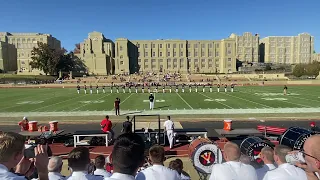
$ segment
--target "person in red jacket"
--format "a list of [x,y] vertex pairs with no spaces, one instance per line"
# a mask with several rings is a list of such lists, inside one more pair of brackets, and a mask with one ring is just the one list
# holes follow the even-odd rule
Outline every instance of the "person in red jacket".
[[104,133],[108,133],[110,136],[108,137],[112,138],[108,140],[112,140],[114,135],[112,128],[112,123],[109,119],[109,118],[108,114],[101,122],[100,125],[101,125],[101,129]]
[[23,120],[18,123],[19,127],[20,125],[21,131],[28,131],[29,129],[28,124],[29,122],[27,117],[24,117]]

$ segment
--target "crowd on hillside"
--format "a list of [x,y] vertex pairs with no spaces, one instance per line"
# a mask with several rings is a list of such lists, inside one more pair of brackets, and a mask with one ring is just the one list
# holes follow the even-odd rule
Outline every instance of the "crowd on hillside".
[[[47,145],[36,145],[34,148],[34,156],[29,156],[26,159],[25,148],[25,137],[19,134],[11,132],[4,132],[0,134],[0,179],[5,180],[37,179],[44,180],[103,180],[170,180],[191,179],[183,172],[183,162],[179,159],[172,160],[169,164],[169,167],[164,167],[165,155],[164,147],[156,145],[151,147],[148,152],[148,159],[146,162],[145,143],[139,135],[132,133],[125,133],[119,136],[115,141],[111,157],[111,162],[106,163],[106,158],[101,155],[97,156],[94,162],[91,161],[89,149],[85,147],[75,147],[69,154],[67,159],[70,175],[66,177],[61,174],[63,163],[61,157],[49,157],[47,150]],[[287,163],[286,154],[295,153],[291,148],[281,145],[277,145],[274,149],[266,147],[262,149],[260,157],[264,163],[263,167],[256,170],[250,163],[250,158],[241,155],[238,144],[227,142],[224,147],[223,156],[226,162],[213,165],[212,172],[209,179],[212,180],[308,180],[319,179],[320,165],[320,135],[315,135],[308,138],[305,143],[303,148],[300,152],[303,156],[303,162],[295,163],[294,165]],[[105,166],[109,163],[109,169]]]

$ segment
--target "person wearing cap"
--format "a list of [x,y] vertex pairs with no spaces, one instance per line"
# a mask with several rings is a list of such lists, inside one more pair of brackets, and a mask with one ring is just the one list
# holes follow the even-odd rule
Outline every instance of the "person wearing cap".
[[29,128],[28,125],[29,122],[27,117],[23,117],[23,120],[18,123],[19,127],[20,125],[21,131],[28,131]]
[[312,131],[320,132],[320,128],[316,126],[316,123],[314,121],[310,123],[311,128],[311,132]]
[[154,97],[152,93],[151,92],[149,98],[150,104],[149,102],[150,106],[150,110],[153,110],[154,106]]

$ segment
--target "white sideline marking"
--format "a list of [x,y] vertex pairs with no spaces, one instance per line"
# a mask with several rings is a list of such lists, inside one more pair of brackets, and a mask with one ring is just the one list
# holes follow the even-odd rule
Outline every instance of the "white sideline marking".
[[[131,94],[126,98],[125,97],[124,101],[120,102],[119,106],[120,105],[123,103],[133,95],[133,93]],[[111,111],[115,110],[114,107]]]
[[180,97],[180,99],[186,103],[192,110],[194,108],[180,96],[179,93],[175,93]]
[[[223,105],[224,106],[228,107],[229,108],[234,109],[232,107],[221,102],[217,101],[214,102],[216,102]],[[201,93],[198,93],[201,95],[210,99],[212,99],[212,98],[208,96]]]
[[[89,103],[86,104],[86,103],[78,107],[71,110],[69,111],[74,111],[85,106],[89,105]],[[99,100],[103,98],[107,97],[111,95],[111,93],[109,94],[97,99],[98,100]]]
[[[149,115],[156,114],[165,115],[169,114],[174,115],[197,114],[197,115],[202,114],[207,114],[205,115],[212,114],[278,114],[309,113],[320,113],[320,108],[278,108],[258,109],[250,108],[248,109],[205,109],[199,110],[201,109],[171,110],[148,110],[137,112],[135,110],[129,111],[121,111],[125,114],[128,113],[132,113],[132,115],[139,115],[144,114]],[[21,117],[25,116],[40,117],[47,117],[58,116],[62,117],[73,116],[91,116],[105,114],[113,114],[113,111],[73,111],[63,112],[18,112],[17,113],[13,112],[6,112],[0,113],[0,117]]]
[[256,104],[266,107],[270,108],[274,108],[270,106],[269,106],[259,103],[249,100],[235,96],[233,96],[227,93],[224,94],[235,98],[236,98],[246,101]]

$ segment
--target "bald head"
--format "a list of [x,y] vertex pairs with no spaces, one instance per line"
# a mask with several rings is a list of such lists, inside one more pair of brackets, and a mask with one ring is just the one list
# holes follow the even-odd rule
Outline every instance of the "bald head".
[[48,171],[51,172],[56,172],[60,173],[61,172],[63,163],[62,162],[62,158],[60,157],[54,156],[49,159],[48,167]]
[[261,156],[263,160],[265,163],[266,165],[266,163],[270,164],[274,163],[274,150],[270,147],[266,147],[262,148],[261,152]]
[[224,147],[224,152],[226,161],[239,161],[241,154],[240,149],[238,145],[232,142],[227,142]]
[[310,137],[305,141],[304,146],[304,150],[309,152],[306,152],[311,154],[309,155],[311,155],[319,159],[320,159],[320,150],[319,152],[320,146],[320,135],[314,135]]

